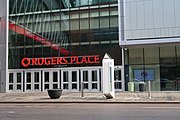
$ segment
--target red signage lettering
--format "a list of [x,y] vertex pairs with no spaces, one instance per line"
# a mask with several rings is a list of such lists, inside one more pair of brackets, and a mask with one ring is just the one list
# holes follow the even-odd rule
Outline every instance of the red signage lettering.
[[55,57],[49,58],[51,57],[45,58],[23,58],[21,62],[21,63],[23,67],[34,66],[39,65],[37,66],[47,65],[45,66],[52,65],[57,65],[72,64],[99,64],[100,62],[100,60],[99,55],[93,55],[91,56],[78,56],[62,57]]

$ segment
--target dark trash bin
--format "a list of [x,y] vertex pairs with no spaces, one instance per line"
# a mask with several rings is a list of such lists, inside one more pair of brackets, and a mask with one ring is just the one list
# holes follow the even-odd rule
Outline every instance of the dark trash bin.
[[64,90],[61,89],[49,89],[48,91],[47,89],[49,97],[52,99],[56,99],[60,98],[61,94],[62,96],[62,91]]
[[140,92],[144,92],[145,90],[145,83],[143,82],[139,82],[139,90]]

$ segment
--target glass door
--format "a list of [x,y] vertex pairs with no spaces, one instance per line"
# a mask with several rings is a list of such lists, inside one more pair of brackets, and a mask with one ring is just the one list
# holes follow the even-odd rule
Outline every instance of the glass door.
[[8,85],[9,83],[8,87],[8,91],[11,92],[23,92],[23,71],[19,71],[15,70],[17,71],[10,71],[9,74],[9,78]]
[[70,88],[72,92],[79,92],[79,70],[73,70],[68,72],[70,72],[70,77],[72,84],[71,82]]
[[100,79],[99,73],[99,69],[93,69],[95,70],[90,70],[91,82],[91,87],[90,85],[91,91],[92,92],[99,92],[100,91],[100,87],[99,82],[100,84],[100,80],[99,77]]
[[90,82],[89,71],[87,70],[82,70],[81,73],[81,82],[83,82],[83,84],[84,88],[83,88],[85,92],[89,92],[90,90]]
[[84,86],[84,91],[87,92],[99,92],[100,90],[100,78],[99,69],[87,68],[89,69],[82,69],[81,72],[81,81],[83,82]]
[[72,70],[68,69],[70,70],[61,70],[61,86],[63,90],[71,92],[79,92],[79,70]]
[[40,92],[41,90],[41,71],[31,70],[33,71],[25,71],[25,92],[36,92],[34,91]]
[[47,70],[49,71],[43,70],[43,91],[47,90],[48,89],[56,89],[60,88],[60,79],[59,70]]
[[116,92],[121,91],[122,91],[122,75],[121,77],[122,72],[121,69],[119,69],[115,68],[114,71],[114,84],[115,90]]

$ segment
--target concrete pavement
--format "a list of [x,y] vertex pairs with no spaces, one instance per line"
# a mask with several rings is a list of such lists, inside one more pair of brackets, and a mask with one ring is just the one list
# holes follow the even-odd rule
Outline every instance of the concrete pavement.
[[159,103],[168,103],[179,104],[180,102],[180,92],[174,91],[170,91],[172,92],[152,92],[151,94],[151,98],[148,98],[148,92],[137,92],[133,93],[129,92],[122,92],[116,93],[116,98],[110,99],[106,99],[106,97],[104,97],[103,93],[84,93],[84,97],[82,99],[81,94],[82,93],[71,93],[63,92],[62,96],[58,99],[50,99],[47,92],[31,93],[0,93],[0,103]]

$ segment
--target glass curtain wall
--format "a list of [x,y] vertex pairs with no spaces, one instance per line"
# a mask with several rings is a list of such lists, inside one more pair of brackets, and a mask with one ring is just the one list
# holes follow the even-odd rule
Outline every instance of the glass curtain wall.
[[[118,9],[117,0],[10,0],[9,23],[9,69],[22,68],[21,63],[21,59],[24,57],[34,58],[35,57],[45,57],[79,55],[98,55],[102,58],[106,52],[110,54],[115,60],[115,64],[121,64],[121,51],[118,44]],[[57,66],[50,66],[53,67],[59,67]],[[41,67],[47,67],[46,65]]]
[[[151,80],[151,84],[153,92],[154,91],[179,91],[180,89],[180,64],[179,60],[180,56],[180,46],[176,45],[178,46],[170,46],[156,47],[136,48],[131,48],[125,51],[125,59],[126,73],[130,76],[125,80],[137,82],[138,81],[142,81],[146,83],[147,86],[147,80]],[[150,75],[144,76],[143,75],[145,74],[140,74],[144,72],[145,72]]]

